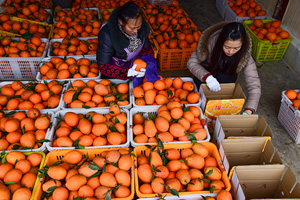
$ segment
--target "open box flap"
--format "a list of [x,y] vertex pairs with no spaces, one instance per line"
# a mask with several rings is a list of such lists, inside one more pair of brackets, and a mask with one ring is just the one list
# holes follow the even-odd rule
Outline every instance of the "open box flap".
[[267,137],[271,137],[272,139],[273,135],[273,134],[270,128],[270,126],[267,126],[267,127],[263,133],[262,136]]
[[261,153],[264,149],[265,144],[266,142],[266,138],[260,137],[258,138],[254,138],[236,139],[226,139],[222,141],[222,144],[224,148],[226,154],[234,153],[251,152],[257,152]]
[[228,128],[256,128],[258,122],[259,116],[255,114],[251,115],[223,115],[219,116],[219,118],[221,125],[223,129]]
[[280,180],[283,173],[285,169],[285,166],[283,165],[251,165],[247,166],[238,166],[234,169],[238,172],[237,173],[239,180],[261,180],[262,178],[265,180]]

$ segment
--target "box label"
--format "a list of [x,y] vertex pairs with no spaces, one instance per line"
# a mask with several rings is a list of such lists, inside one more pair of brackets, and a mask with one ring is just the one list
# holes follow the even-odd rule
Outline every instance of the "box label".
[[229,99],[225,100],[209,100],[207,103],[206,108],[204,114],[207,118],[207,124],[210,132],[213,132],[215,121],[218,116],[223,115],[235,115],[240,114],[241,111],[243,107],[245,100],[246,99]]
[[217,116],[222,115],[235,115],[240,113],[243,107],[245,100],[246,99],[231,99],[227,100],[209,100],[206,106],[205,115],[206,116],[211,119],[216,119]]

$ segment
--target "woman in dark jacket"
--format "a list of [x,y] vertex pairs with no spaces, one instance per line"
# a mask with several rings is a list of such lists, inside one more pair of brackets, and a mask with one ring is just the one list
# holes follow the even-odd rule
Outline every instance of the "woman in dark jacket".
[[121,7],[114,9],[107,23],[102,26],[98,36],[97,63],[101,73],[101,78],[109,78],[126,79],[129,77],[143,77],[145,74],[145,70],[135,71],[135,66],[132,66],[133,61],[145,55],[154,57],[154,54],[148,36],[150,32],[150,29],[147,23],[142,17],[141,11],[137,5],[132,2],[128,2]]

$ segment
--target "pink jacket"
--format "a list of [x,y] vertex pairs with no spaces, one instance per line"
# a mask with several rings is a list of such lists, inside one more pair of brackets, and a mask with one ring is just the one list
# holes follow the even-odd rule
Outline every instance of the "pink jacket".
[[[191,56],[187,64],[187,66],[191,73],[201,81],[204,82],[203,77],[209,73],[200,63],[208,58],[210,58],[212,50],[219,35],[221,30],[224,26],[231,22],[221,22],[210,27],[203,32],[199,40],[198,45],[196,49]],[[255,62],[251,55],[252,43],[250,37],[247,32],[247,35],[245,43],[248,50],[242,57],[237,69],[237,73],[243,71],[244,73],[245,80],[247,84],[247,89],[248,95],[245,107],[254,111],[254,113],[257,109],[259,101],[261,94],[261,86]]]

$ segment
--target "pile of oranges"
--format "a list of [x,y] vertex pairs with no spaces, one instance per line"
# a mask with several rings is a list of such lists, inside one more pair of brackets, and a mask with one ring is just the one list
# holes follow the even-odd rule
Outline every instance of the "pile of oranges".
[[[218,190],[222,190],[225,186],[224,182],[221,180],[223,172],[218,168],[217,160],[213,157],[205,144],[198,143],[194,143],[191,147],[181,148],[181,150],[175,148],[156,146],[150,146],[144,150],[143,148],[144,153],[137,153],[137,167],[136,174],[138,177],[138,183],[136,186],[137,191],[145,195],[158,194],[165,195],[169,193],[176,195],[180,192],[184,194],[184,192],[192,192],[208,190],[212,188],[213,191]],[[223,198],[223,200],[227,200],[227,198]],[[216,199],[222,199],[221,197]]]
[[71,85],[64,94],[63,99],[66,104],[66,108],[85,108],[104,107],[108,106],[114,103],[120,106],[124,106],[129,105],[129,86],[127,82],[116,84],[107,79],[102,79],[97,82],[94,80],[90,80],[85,83],[85,82],[81,80],[77,80],[73,81],[70,85]]
[[17,151],[13,151],[6,154],[1,155],[2,162],[0,165],[0,173],[1,171],[0,178],[1,182],[0,186],[1,196],[2,199],[10,199],[14,200],[21,199],[25,200],[29,199],[33,196],[32,192],[35,185],[39,168],[43,159],[43,153],[28,153],[24,154]]
[[94,111],[89,112],[85,115],[81,114],[77,114],[72,112],[68,112],[64,114],[64,119],[61,120],[56,128],[55,133],[53,140],[52,147],[75,147],[80,145],[84,147],[97,146],[114,145],[118,145],[125,144],[127,140],[126,130],[127,116],[125,112],[121,112],[120,107],[115,104],[110,107],[109,112],[105,114],[101,114]]
[[56,23],[54,23],[53,38],[79,37],[84,37],[97,36],[101,26],[101,23],[98,18],[98,12],[95,10],[86,10],[82,8],[74,8],[67,10],[62,10],[60,6],[55,8],[56,12],[56,18],[55,16]]
[[43,174],[39,177],[45,177],[45,181],[42,185],[43,194],[41,199],[88,199],[93,200],[100,199],[113,198],[127,198],[132,195],[131,188],[132,164],[132,157],[129,153],[128,149],[121,149],[117,150],[100,151],[96,153],[92,154],[86,151],[74,150],[67,152],[57,164],[49,162],[43,169]]
[[49,13],[45,9],[38,6],[38,4],[30,4],[27,6],[22,6],[24,7],[19,6],[15,7],[16,6],[8,6],[3,12],[11,16],[15,16],[21,18],[27,19],[39,22],[46,22],[49,17]]
[[85,78],[98,77],[99,75],[99,70],[97,65],[96,62],[91,62],[89,59],[85,58],[76,59],[72,57],[69,57],[64,60],[62,58],[58,57],[50,57],[50,62],[46,62],[42,65],[41,66],[39,70],[40,70],[41,75],[43,75],[41,79],[45,80],[48,79],[58,79],[79,78]]
[[157,143],[158,139],[163,142],[186,141],[197,141],[205,140],[207,136],[207,132],[203,127],[200,118],[201,111],[198,107],[194,106],[183,108],[179,102],[174,101],[162,106],[157,109],[157,114],[153,115],[149,115],[145,121],[143,115],[139,112],[133,115],[133,120],[132,118],[133,125],[132,129],[134,142],[139,143]]
[[295,109],[299,110],[300,108],[300,93],[297,93],[295,90],[291,89],[289,91],[288,89],[285,93],[285,95],[289,98],[287,99],[291,100],[292,104],[295,108]]
[[259,16],[264,16],[266,15],[266,11],[262,9],[262,6],[258,4],[255,0],[237,0],[233,2],[233,1],[228,2],[228,4],[238,17],[246,17],[253,18]]
[[81,39],[81,40],[77,38],[65,38],[60,41],[62,42],[56,41],[54,41],[51,46],[50,53],[51,56],[64,56],[83,55],[91,55],[96,54],[97,49],[98,45],[98,39],[95,38],[91,39]]
[[36,4],[40,7],[42,8],[46,8],[51,9],[52,3],[49,3],[53,1],[49,0],[4,0],[2,4],[0,5],[3,6],[9,6],[11,5],[17,8],[18,7],[26,7],[30,5],[31,4]]
[[0,57],[7,57],[5,56],[12,57],[42,57],[46,46],[46,43],[42,42],[40,38],[36,37],[31,37],[31,39],[18,38],[4,37],[0,40]]
[[259,39],[264,40],[268,40],[273,43],[274,42],[278,40],[280,40],[288,38],[290,36],[288,32],[281,29],[280,24],[281,26],[281,21],[278,20],[270,21],[266,23],[262,22],[264,21],[260,19],[255,19],[249,26],[249,27],[252,31]]
[[190,20],[186,14],[183,9],[178,6],[178,1],[174,0],[171,5],[158,6],[158,5],[153,6],[148,4],[144,11],[149,24],[153,30],[155,39],[159,45],[160,49],[176,49],[195,48],[197,47],[197,43],[200,37],[201,33],[197,29],[196,25]]
[[0,123],[1,121],[0,130],[3,134],[6,133],[6,137],[2,137],[0,140],[0,149],[5,150],[14,150],[31,149],[35,149],[40,148],[43,144],[43,142],[47,142],[49,140],[45,140],[46,133],[51,126],[51,115],[47,113],[41,114],[40,110],[36,108],[30,108],[26,113],[21,111],[16,112],[10,116],[10,112],[6,114],[1,112]]
[[45,25],[48,25],[46,24],[44,25],[32,23],[28,21],[24,20],[20,21],[15,21],[11,20],[9,15],[3,14],[1,14],[0,17],[0,30],[10,32],[12,33],[21,35],[28,32],[34,36],[41,38],[48,38],[49,33],[50,31],[50,27]]
[[97,10],[80,8],[79,6],[77,7],[73,7],[70,9],[63,9],[59,6],[56,6],[54,10],[54,18],[56,22],[60,21],[64,21],[69,22],[75,21],[75,19],[78,19],[82,21],[86,21],[97,20],[98,18],[98,14],[99,14]]
[[79,4],[81,8],[92,8],[96,7],[100,9],[113,9],[124,5],[126,2],[131,1],[135,3],[140,7],[143,7],[145,3],[144,2],[148,3],[147,0],[141,1],[143,0],[106,0],[102,1],[84,0],[74,0],[72,6],[73,7],[79,6]]
[[161,79],[154,82],[154,83],[146,81],[146,78],[143,79],[143,83],[133,89],[133,96],[136,98],[134,103],[138,106],[151,105],[163,105],[169,102],[174,101],[180,102],[180,104],[194,104],[198,103],[200,98],[200,94],[194,91],[195,87],[192,81],[188,81],[184,82],[179,76],[173,79],[171,77],[165,78],[165,79],[161,77]]
[[33,82],[31,81],[25,84],[19,81],[14,81],[13,83],[4,85],[1,89],[0,98],[0,109],[5,110],[27,110],[31,108],[44,109],[52,109],[58,107],[63,88],[62,84],[55,80],[51,81],[42,83]]

